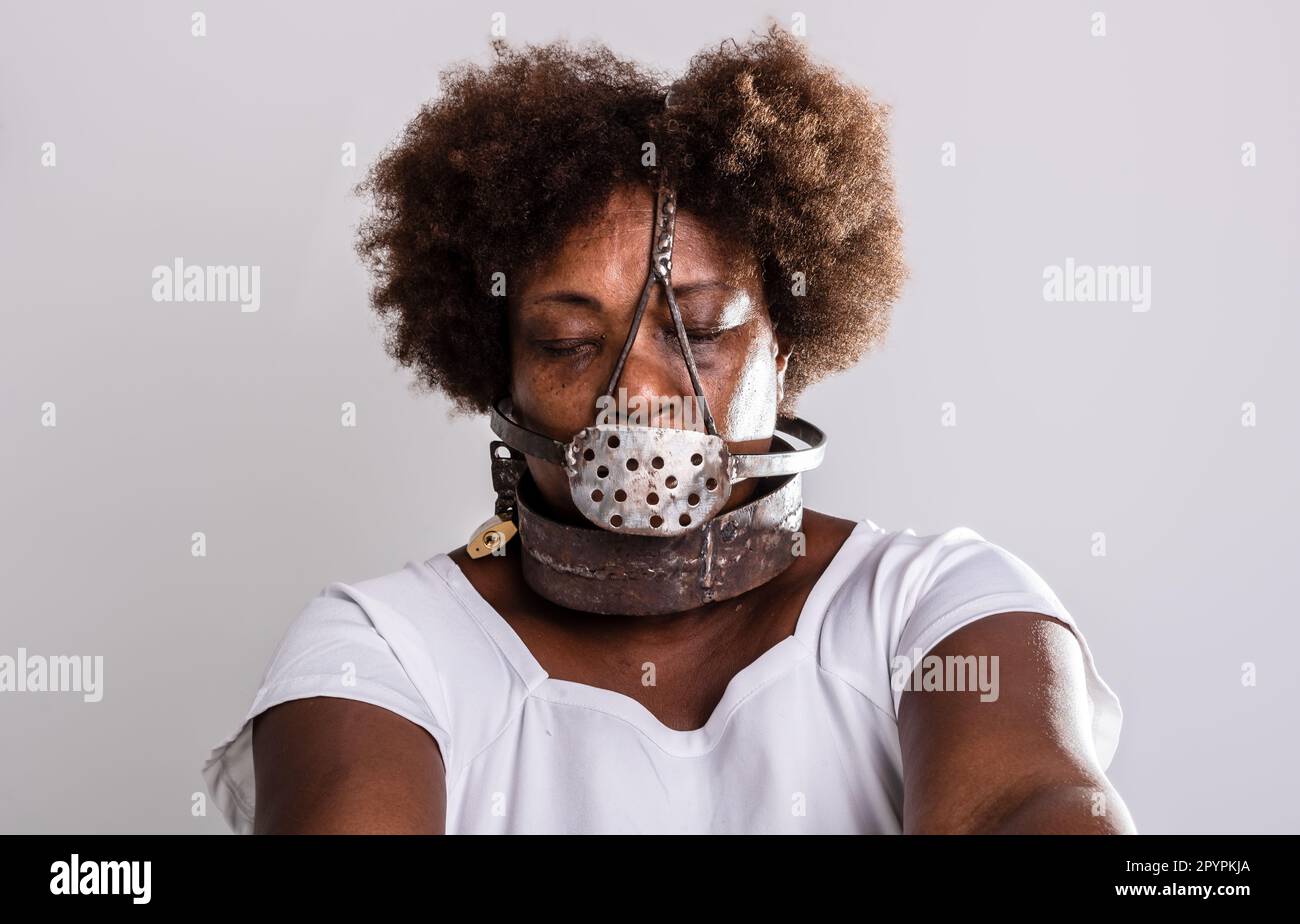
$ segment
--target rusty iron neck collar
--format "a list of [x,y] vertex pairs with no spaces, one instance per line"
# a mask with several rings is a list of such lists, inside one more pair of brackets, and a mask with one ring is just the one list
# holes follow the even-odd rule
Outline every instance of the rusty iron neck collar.
[[679,612],[736,597],[775,578],[794,562],[803,511],[800,473],[771,479],[751,501],[715,516],[700,528],[672,538],[614,533],[593,526],[562,523],[542,513],[532,479],[525,472],[519,480],[515,497],[523,578],[536,593],[555,603],[579,611],[613,615],[654,615]]

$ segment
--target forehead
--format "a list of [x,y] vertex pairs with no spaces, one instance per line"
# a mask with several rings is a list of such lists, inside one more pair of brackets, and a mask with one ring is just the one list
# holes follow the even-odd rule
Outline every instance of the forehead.
[[[570,230],[556,252],[549,256],[530,277],[528,288],[558,279],[595,286],[642,285],[649,268],[652,240],[655,194],[649,187],[617,187],[598,214]],[[721,278],[740,284],[758,280],[758,265],[751,251],[728,239],[687,209],[680,208],[676,214],[672,266],[673,282],[680,284],[707,278]]]

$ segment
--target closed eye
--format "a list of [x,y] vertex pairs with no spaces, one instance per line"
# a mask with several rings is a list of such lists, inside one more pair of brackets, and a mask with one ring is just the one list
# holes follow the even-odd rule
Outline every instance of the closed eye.
[[[599,350],[601,341],[584,338],[570,338],[572,339],[534,340],[535,345],[546,355],[556,357],[572,357],[591,351]],[[726,332],[727,328],[711,328],[707,329],[689,329],[685,332],[691,345],[715,343]],[[663,337],[675,346],[676,342],[676,332],[674,327],[669,326],[664,329]]]
[[549,355],[558,357],[567,356],[575,356],[589,349],[599,349],[599,342],[588,339],[569,339],[565,340],[551,340],[535,341],[538,348]]
[[[698,343],[710,343],[716,341],[726,332],[726,328],[691,329],[687,328],[686,332],[688,340],[693,344]],[[675,343],[676,339],[676,332],[674,327],[667,327],[664,332],[664,336],[669,340]]]

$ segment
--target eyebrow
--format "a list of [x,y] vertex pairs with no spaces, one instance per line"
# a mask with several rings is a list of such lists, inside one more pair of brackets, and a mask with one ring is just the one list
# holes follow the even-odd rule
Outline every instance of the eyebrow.
[[[576,306],[598,311],[605,307],[600,299],[583,292],[572,290],[555,290],[530,297],[521,306],[526,308],[542,303],[549,302]],[[673,284],[674,295],[679,298],[700,291],[719,289],[737,291],[735,286],[721,279],[711,279],[679,285]]]

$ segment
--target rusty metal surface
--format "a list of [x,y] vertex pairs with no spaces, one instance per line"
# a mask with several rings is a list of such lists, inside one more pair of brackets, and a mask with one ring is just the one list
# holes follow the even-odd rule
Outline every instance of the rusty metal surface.
[[543,597],[575,610],[605,614],[644,615],[676,612],[737,596],[774,578],[793,562],[795,537],[803,522],[800,474],[783,477],[760,496],[680,536],[666,537],[611,532],[588,525],[571,525],[552,520],[537,511],[529,478],[522,481],[516,498],[524,580]]
[[496,494],[495,513],[498,517],[508,518],[513,516],[515,507],[517,486],[527,466],[525,456],[503,441],[497,440],[490,443],[491,471],[493,487]]

